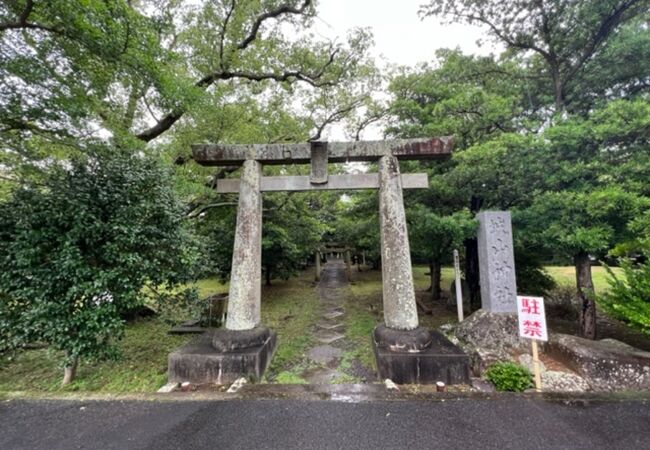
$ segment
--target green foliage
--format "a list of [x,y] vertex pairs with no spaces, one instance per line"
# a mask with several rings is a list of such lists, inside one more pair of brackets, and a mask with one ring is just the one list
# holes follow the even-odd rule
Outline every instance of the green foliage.
[[279,373],[276,377],[274,381],[281,384],[307,384],[306,380],[300,376],[292,372],[288,371],[284,371]]
[[91,359],[115,359],[119,354],[117,343],[124,333],[121,314],[143,302],[142,290],[145,285],[171,287],[189,281],[199,262],[197,248],[183,223],[182,210],[173,193],[168,173],[154,160],[144,155],[127,155],[113,149],[99,148],[93,157],[73,159],[68,166],[52,166],[40,186],[23,187],[14,191],[10,199],[0,204],[0,334],[2,349],[14,348],[29,342],[43,342],[65,353],[65,365],[81,357]]
[[611,288],[599,298],[599,304],[611,315],[650,335],[650,262],[635,265],[628,259],[621,260],[622,275],[618,275],[606,266],[609,275],[608,280]]
[[563,253],[569,257],[581,252],[596,254],[603,254],[618,241],[622,240],[627,232],[627,224],[637,213],[640,200],[636,195],[626,192],[615,186],[589,192],[548,192],[537,197],[527,212],[533,216],[531,223],[534,222],[540,237],[544,244],[553,248],[556,253]]
[[155,293],[156,312],[159,319],[168,324],[177,324],[184,321],[196,319],[202,319],[207,303],[199,297],[197,288],[190,288],[188,289],[183,289],[179,292],[159,292]]
[[[624,55],[631,55],[633,48],[642,55],[648,50],[644,47],[649,35],[643,24],[647,18],[648,0],[605,0],[582,2],[567,0],[521,0],[504,9],[500,0],[432,0],[420,10],[423,15],[443,16],[447,21],[481,25],[486,27],[491,38],[506,46],[509,53],[517,55],[528,54],[529,64],[538,74],[531,81],[541,103],[553,103],[557,114],[564,111],[579,112],[588,111],[598,99],[616,93],[625,95],[638,92],[638,86],[646,76],[648,67],[611,67],[613,61],[620,66],[620,59],[612,56],[618,50]],[[646,36],[634,39],[639,33]],[[601,72],[599,68],[609,67]]]
[[269,281],[272,277],[286,279],[295,274],[304,267],[305,262],[312,260],[315,250],[322,244],[321,238],[328,229],[327,225],[318,220],[319,211],[311,206],[307,195],[290,193],[275,197],[268,196],[266,200],[267,210],[263,226],[262,247],[262,266]]
[[433,261],[440,263],[450,260],[453,249],[462,246],[464,240],[475,235],[477,224],[466,209],[447,216],[441,216],[421,205],[416,205],[408,210],[409,236],[413,257],[426,261]]
[[516,273],[517,291],[529,295],[542,295],[556,287],[556,282],[548,273],[543,266],[542,260],[528,249],[520,249],[515,247],[516,263]]
[[454,136],[457,148],[465,148],[508,130],[514,130],[514,119],[523,112],[523,98],[520,94],[522,85],[511,77],[520,70],[514,62],[498,62],[492,57],[479,57],[464,55],[457,51],[438,49],[436,53],[435,68],[425,65],[412,69],[406,69],[392,78],[389,89],[395,98],[390,106],[391,122],[387,130],[388,134],[403,137],[421,137],[447,135]]
[[498,391],[506,391],[521,392],[528,388],[532,385],[532,375],[529,370],[522,366],[511,362],[499,362],[490,366],[487,370],[485,375],[488,380],[493,383]]

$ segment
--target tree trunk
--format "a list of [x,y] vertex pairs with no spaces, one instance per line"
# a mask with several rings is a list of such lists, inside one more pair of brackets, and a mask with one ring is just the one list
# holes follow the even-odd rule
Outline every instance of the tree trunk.
[[[479,262],[478,257],[478,245],[476,237],[464,240],[465,252],[465,279],[467,283],[471,309],[476,310],[481,308],[480,288]],[[479,212],[483,202],[481,198],[472,195],[470,206],[470,210],[474,216]]]
[[579,320],[579,332],[581,336],[590,339],[596,339],[596,321],[595,294],[591,270],[591,262],[588,254],[584,252],[580,252],[574,256],[574,261],[576,274],[577,292],[582,304]]
[[73,381],[75,377],[78,364],[78,358],[74,357],[70,365],[66,366],[64,369],[64,375],[62,383],[62,386],[65,386],[69,384]]
[[430,275],[430,279],[431,283],[430,290],[432,293],[432,300],[436,301],[440,300],[441,292],[440,281],[441,283],[441,265],[436,261],[431,260],[429,264]]
[[266,283],[265,281],[266,286],[271,286],[271,271],[269,267],[267,265],[265,272],[265,277]]

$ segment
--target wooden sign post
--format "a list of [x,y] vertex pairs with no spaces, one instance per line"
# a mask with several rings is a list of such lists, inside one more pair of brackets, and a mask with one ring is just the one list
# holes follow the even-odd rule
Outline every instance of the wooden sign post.
[[453,252],[455,279],[456,301],[457,305],[458,321],[461,322],[464,320],[463,301],[461,286],[461,279],[459,259],[459,254],[458,250],[454,249]]
[[537,341],[547,341],[548,339],[544,305],[544,301],[542,297],[517,296],[517,304],[519,331],[520,337],[531,339],[535,386],[537,392],[541,392],[541,381],[540,364],[538,350]]

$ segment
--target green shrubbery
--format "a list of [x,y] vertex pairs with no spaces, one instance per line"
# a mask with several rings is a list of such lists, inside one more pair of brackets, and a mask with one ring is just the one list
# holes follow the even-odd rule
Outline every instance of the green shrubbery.
[[519,392],[523,391],[532,385],[532,375],[529,370],[522,366],[511,362],[498,362],[489,367],[486,372],[486,378],[493,383],[498,391],[510,391]]
[[97,148],[93,153],[49,168],[37,185],[26,184],[13,192],[7,200],[0,202],[0,351],[9,351],[34,342],[47,344],[53,350],[62,351],[62,364],[66,367],[64,383],[71,381],[80,358],[100,361],[119,357],[119,340],[124,334],[123,313],[142,305],[144,286],[157,286],[166,291],[172,291],[190,281],[200,262],[198,248],[183,219],[184,210],[174,193],[169,172],[155,159],[141,155],[131,155],[115,149]]
[[634,327],[639,329],[645,333],[650,335],[650,262],[636,266],[629,260],[621,260],[622,276],[618,276],[608,267],[610,290],[599,298],[599,304],[612,316],[624,321]]

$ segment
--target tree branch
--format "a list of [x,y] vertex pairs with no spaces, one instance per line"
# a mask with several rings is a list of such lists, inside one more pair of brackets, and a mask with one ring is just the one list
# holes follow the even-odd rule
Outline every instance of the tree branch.
[[339,120],[343,117],[348,113],[356,108],[363,103],[363,99],[357,99],[350,104],[335,111],[325,118],[325,119],[321,125],[317,127],[316,133],[311,137],[309,138],[308,142],[319,140],[326,126]]
[[239,202],[223,202],[219,203],[214,203],[208,204],[203,206],[198,209],[194,209],[187,213],[186,216],[188,218],[195,218],[200,216],[201,214],[210,209],[227,206],[237,206]]
[[615,28],[623,22],[624,18],[624,13],[634,6],[639,0],[630,0],[623,3],[617,8],[601,22],[597,30],[593,33],[586,46],[583,50],[579,59],[568,72],[564,78],[563,82],[565,83],[573,78],[589,58],[591,58],[598,48],[612,32]]
[[[242,79],[259,82],[266,80],[271,80],[282,82],[302,81],[317,87],[329,86],[335,84],[331,82],[321,82],[317,81],[324,75],[326,70],[333,62],[338,51],[336,48],[330,54],[327,62],[314,74],[308,74],[299,70],[280,73],[265,72],[259,73],[224,70],[223,64],[220,71],[209,74],[200,79],[195,83],[195,87],[206,89],[218,80]],[[260,28],[265,21],[286,14],[303,14],[312,3],[312,0],[304,0],[301,6],[297,8],[286,4],[281,5],[274,9],[261,14],[254,20],[250,33],[237,45],[237,49],[242,50],[246,48],[257,38]],[[165,114],[155,125],[135,135],[138,139],[148,142],[156,138],[171,128],[186,112],[186,108],[182,107]],[[225,28],[227,24],[225,21],[223,30],[221,46],[225,37]],[[220,54],[223,55],[223,50],[220,46]],[[234,0],[231,5],[235,6]],[[232,10],[226,19],[231,15]]]
[[388,109],[384,109],[378,113],[369,116],[360,122],[357,127],[354,140],[359,142],[361,132],[369,125],[380,120],[390,113]]
[[231,6],[227,13],[222,26],[219,47],[219,63],[222,70],[225,70],[224,61],[223,62],[224,52],[224,43],[228,24],[233,13],[236,5],[236,0],[231,0]]
[[262,24],[269,19],[278,17],[284,14],[295,14],[299,15],[304,13],[307,8],[311,5],[312,0],[305,0],[301,6],[297,8],[284,4],[279,6],[275,9],[262,14],[257,17],[253,23],[250,33],[237,45],[237,49],[242,50],[248,47],[257,37],[257,35]]
[[483,16],[477,16],[469,14],[464,14],[456,13],[457,17],[463,18],[469,21],[478,21],[488,26],[496,36],[510,46],[524,50],[532,50],[542,55],[547,60],[550,56],[549,52],[529,42],[525,42],[517,41],[503,33],[498,27]]
[[60,31],[53,27],[48,26],[35,23],[27,21],[34,7],[33,0],[27,0],[25,5],[25,9],[21,13],[17,20],[18,21],[0,23],[0,32],[11,29],[38,29],[54,33],[59,33]]
[[[195,87],[205,89],[211,85],[217,80],[241,79],[259,82],[267,80],[273,80],[279,82],[283,82],[296,80],[305,82],[315,87],[332,86],[333,82],[318,82],[318,77],[304,73],[300,71],[288,71],[279,74],[275,73],[257,73],[238,71],[226,71],[222,72],[217,72],[206,76],[195,83]],[[186,110],[181,108],[167,114],[152,127],[136,135],[138,139],[148,142],[156,138],[169,129],[182,117]]]

